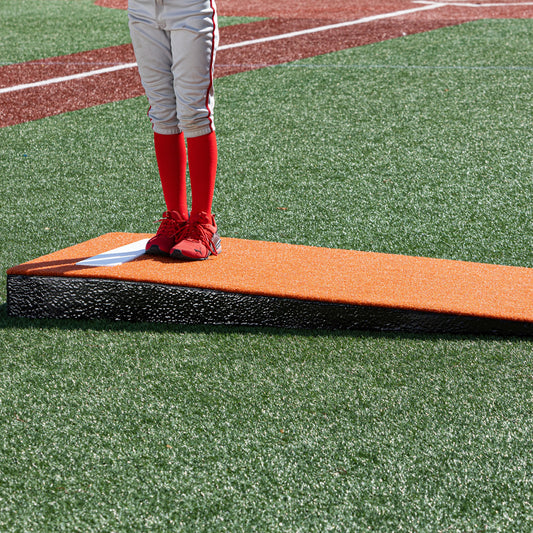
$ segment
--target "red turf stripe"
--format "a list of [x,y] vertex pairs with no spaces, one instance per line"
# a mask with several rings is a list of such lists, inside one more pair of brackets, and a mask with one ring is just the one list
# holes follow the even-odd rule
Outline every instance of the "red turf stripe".
[[[264,43],[239,49],[219,50],[215,75],[218,77],[354,47],[483,18],[533,18],[533,6],[524,4],[477,8],[449,6],[392,20],[384,20],[358,26],[357,30],[346,28],[285,40],[281,46],[279,42]],[[0,94],[0,128],[61,113],[138,96],[144,93],[137,72],[131,69],[124,71],[11,93]],[[272,4],[257,0],[226,0],[223,5],[225,15],[263,15],[276,12],[280,18],[241,25],[221,28],[221,42],[232,43],[321,25],[338,17],[331,5],[315,0],[295,5],[284,0],[277,0]],[[135,62],[131,44],[49,59],[0,67],[0,87],[6,87],[100,68],[104,65]],[[392,12],[405,6],[398,0],[363,0],[355,6],[349,5],[350,19],[382,12]],[[101,0],[102,4],[125,7],[125,2],[120,0]],[[305,7],[305,17],[299,10]]]

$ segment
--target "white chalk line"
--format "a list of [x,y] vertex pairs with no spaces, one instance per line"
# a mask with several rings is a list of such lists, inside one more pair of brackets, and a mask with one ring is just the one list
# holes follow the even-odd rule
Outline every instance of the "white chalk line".
[[490,2],[484,3],[482,2],[470,3],[466,0],[453,1],[453,2],[445,0],[440,0],[437,2],[430,0],[413,0],[413,3],[433,5],[434,4],[443,4],[447,6],[480,8],[487,7],[491,7],[528,6],[533,5],[533,2],[520,2],[504,3],[500,2],[498,3]]
[[[436,2],[431,2],[429,5],[398,11],[365,17],[359,19],[302,30],[261,38],[244,41],[220,46],[219,51],[230,49],[244,47],[279,40],[292,38],[300,36],[357,25],[384,19],[398,17],[411,14],[422,11],[436,9],[445,5],[444,3]],[[0,88],[0,94],[2,94],[30,89],[80,79],[137,67],[137,63],[126,63],[118,65],[71,75],[53,78],[25,84],[21,84],[4,88]]]
[[367,23],[388,18],[393,18],[431,9],[435,9],[444,6],[439,2],[434,2],[421,8],[414,8],[393,12],[370,16],[355,20],[306,29],[268,37],[235,43],[219,48],[226,49],[234,48],[289,38],[325,31]]
[[0,89],[0,94],[18,91],[50,85],[69,81],[76,80],[98,75],[137,67],[137,63],[127,63],[90,71],[83,72],[78,74],[59,77],[49,79],[31,83],[17,85]]

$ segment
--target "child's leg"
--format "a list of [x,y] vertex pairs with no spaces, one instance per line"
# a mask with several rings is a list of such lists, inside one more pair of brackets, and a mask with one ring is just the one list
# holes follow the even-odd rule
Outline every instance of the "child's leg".
[[175,82],[176,101],[180,127],[187,138],[189,173],[191,184],[192,202],[191,213],[205,212],[210,215],[215,184],[217,167],[217,145],[213,117],[214,100],[213,81],[215,56],[218,39],[218,33],[215,8],[210,0],[203,0],[203,6],[198,15],[189,17],[187,28],[171,31],[171,37],[173,60],[172,70]]
[[156,235],[146,244],[146,253],[168,255],[171,249],[182,237],[187,227],[188,212],[186,190],[186,151],[184,137],[180,130],[177,116],[172,67],[172,55],[170,33],[159,28],[155,22],[134,20],[130,17],[130,31],[141,78],[150,106],[148,114],[154,133],[154,144],[162,187],[167,207]]
[[188,213],[186,190],[186,153],[184,137],[180,129],[176,109],[176,99],[174,89],[174,81],[172,71],[172,54],[170,33],[161,29],[154,24],[136,21],[130,21],[130,32],[141,79],[150,107],[148,114],[154,131],[154,144],[165,201],[168,211],[176,211],[186,217]]

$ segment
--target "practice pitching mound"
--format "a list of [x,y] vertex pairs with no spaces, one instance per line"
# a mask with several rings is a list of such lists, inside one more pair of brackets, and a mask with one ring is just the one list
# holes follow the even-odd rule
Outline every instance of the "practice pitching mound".
[[457,261],[226,238],[222,239],[223,253],[206,261],[186,262],[142,254],[145,243],[151,234],[111,233],[13,267],[7,271],[8,313],[13,316],[37,318],[101,319],[189,324],[208,324],[319,329],[348,329],[436,333],[533,335],[533,269]]

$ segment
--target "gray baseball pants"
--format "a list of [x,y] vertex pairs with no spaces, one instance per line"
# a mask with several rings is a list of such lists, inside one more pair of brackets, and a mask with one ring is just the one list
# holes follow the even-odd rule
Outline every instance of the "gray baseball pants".
[[214,132],[213,110],[214,106],[213,75],[216,51],[218,44],[218,27],[215,0],[129,0],[128,7],[129,27],[140,76],[150,107],[148,114],[154,131],[161,134],[174,134],[183,132],[186,137],[197,137]]

